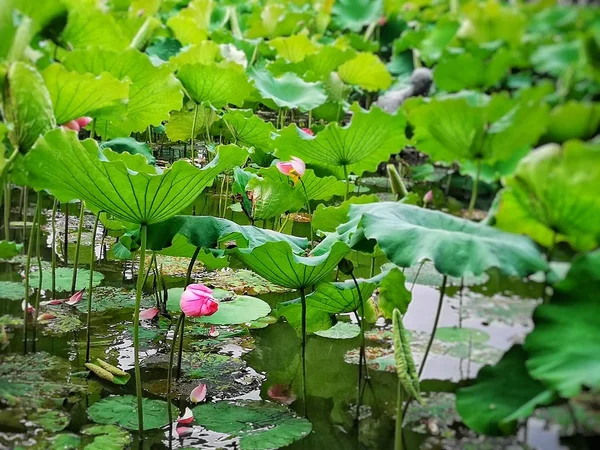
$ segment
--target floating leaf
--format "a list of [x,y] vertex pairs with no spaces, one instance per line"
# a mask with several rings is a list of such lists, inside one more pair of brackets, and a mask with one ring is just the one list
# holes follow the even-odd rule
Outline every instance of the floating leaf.
[[[22,300],[25,296],[25,292],[23,284],[20,282],[0,281],[0,298],[10,300]],[[32,284],[33,287],[38,285]]]
[[81,431],[82,434],[95,437],[91,444],[86,445],[85,450],[119,450],[128,448],[131,441],[130,433],[115,425],[91,425],[83,428]]
[[24,244],[4,240],[0,240],[0,259],[10,259],[20,254]]
[[404,327],[401,315],[399,310],[395,309],[393,313],[394,345],[394,350],[396,366],[396,373],[403,388],[410,396],[415,398],[420,403],[424,403],[420,395],[419,378],[413,358],[408,335]]
[[338,322],[337,324],[330,328],[326,330],[316,331],[315,334],[321,337],[329,339],[352,339],[360,335],[360,327],[355,324],[344,322]]
[[387,89],[391,84],[392,80],[391,76],[386,67],[376,55],[369,53],[358,53],[354,58],[342,64],[337,70],[340,77],[345,83],[357,86],[368,91],[377,91]]
[[[59,292],[64,292],[71,291],[72,284],[73,270],[72,268],[60,267],[55,268],[55,289]],[[75,289],[80,290],[85,289],[89,283],[89,269],[78,269],[77,283]],[[44,271],[42,279],[42,289],[47,290],[52,290],[52,278],[49,272]],[[31,272],[29,279],[30,286],[34,286],[37,287],[39,283],[39,272]],[[94,272],[93,277],[93,285],[98,286],[104,278],[104,275],[98,272]]]
[[218,311],[212,315],[200,318],[198,321],[216,325],[229,325],[242,324],[256,320],[269,314],[271,310],[270,306],[264,301],[254,297],[242,295],[238,296],[234,299],[229,301],[220,301]]
[[[130,430],[138,430],[138,420],[137,401],[136,397],[131,395],[117,396],[113,395],[105,398],[91,405],[87,410],[88,416],[93,422],[106,425],[111,424],[117,425]],[[169,418],[166,403],[162,401],[143,398],[144,424],[144,429],[147,430],[160,428],[169,423]]]

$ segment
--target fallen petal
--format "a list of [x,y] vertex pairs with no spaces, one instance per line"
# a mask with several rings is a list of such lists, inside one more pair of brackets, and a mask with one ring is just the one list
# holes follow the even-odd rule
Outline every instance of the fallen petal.
[[193,431],[193,428],[189,427],[177,427],[176,430],[178,437],[182,437],[183,438],[187,437],[191,435]]
[[40,302],[40,306],[53,306],[60,305],[65,301],[62,299],[54,299],[52,300]]
[[148,308],[150,309],[141,310],[139,316],[140,320],[151,320],[158,315],[160,309],[156,308]]
[[207,388],[206,384],[200,384],[195,388],[194,388],[190,394],[190,401],[194,403],[199,403],[204,401],[206,397],[207,392]]
[[297,397],[292,391],[289,386],[281,384],[275,384],[270,387],[268,391],[268,395],[271,399],[276,401],[284,405],[289,405],[295,401]]
[[177,422],[180,424],[189,424],[194,421],[194,417],[193,413],[190,408],[186,407],[184,415],[177,418]]
[[63,303],[73,306],[77,304],[81,301],[85,288],[81,290],[72,295],[72,296]]
[[54,314],[50,313],[44,313],[38,316],[38,321],[43,321],[55,319],[56,317]]
[[[35,309],[31,304],[27,303],[27,312],[29,313],[31,313],[35,312]],[[22,310],[25,311],[26,306],[26,302],[24,299],[22,302]]]
[[209,330],[209,331],[208,335],[211,337],[218,337],[220,333],[219,332],[216,328],[215,326],[211,326]]

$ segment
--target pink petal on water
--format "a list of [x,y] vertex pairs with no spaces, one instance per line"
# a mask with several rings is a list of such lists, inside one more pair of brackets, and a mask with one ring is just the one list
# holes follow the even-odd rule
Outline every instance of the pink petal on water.
[[[28,313],[34,313],[35,311],[35,309],[31,304],[27,303],[27,309]],[[26,306],[26,302],[24,299],[22,302],[22,310],[25,311]]]
[[200,384],[195,388],[194,388],[190,394],[190,401],[194,403],[199,403],[204,401],[206,397],[207,392],[207,388],[206,384]]
[[65,301],[62,299],[54,299],[52,300],[40,302],[40,306],[53,306],[60,305]]
[[85,288],[81,290],[72,295],[72,296],[63,303],[73,306],[77,304],[81,301]]
[[140,320],[151,320],[158,315],[160,309],[156,308],[148,308],[150,309],[141,310],[139,316]]
[[289,386],[281,384],[275,384],[270,387],[268,391],[268,396],[273,400],[285,405],[289,405],[295,401],[297,397],[292,391]]
[[220,333],[216,328],[215,326],[211,326],[208,334],[209,336],[215,338],[213,337],[218,337]]
[[184,415],[177,418],[177,422],[180,424],[187,424],[185,425],[192,423],[194,419],[194,417],[193,413],[190,408],[186,407]]
[[189,427],[177,427],[176,430],[178,437],[182,437],[183,438],[187,437],[191,435],[193,431],[193,428]]
[[56,318],[56,316],[54,314],[50,313],[44,313],[40,315],[39,315],[37,320],[40,321],[51,320]]

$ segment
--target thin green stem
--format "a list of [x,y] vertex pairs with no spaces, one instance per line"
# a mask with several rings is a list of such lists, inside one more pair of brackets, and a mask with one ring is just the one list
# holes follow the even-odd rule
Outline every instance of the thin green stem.
[[99,212],[95,219],[94,227],[92,232],[91,249],[90,269],[88,288],[87,316],[86,325],[86,362],[90,362],[91,325],[92,298],[93,296],[93,277],[94,267],[96,256],[95,252],[96,236],[97,231],[98,227],[99,219],[101,212]]
[[[183,318],[182,318],[179,347],[178,354],[177,373],[176,378],[179,379],[181,375],[182,363],[183,347],[184,335],[185,317],[183,313],[182,314]],[[194,252],[188,266],[186,277],[186,287],[191,284],[192,279],[193,267],[196,261],[200,251],[200,247],[197,247]]]
[[371,279],[373,277],[375,273],[376,261],[376,257],[372,257],[371,259],[370,270],[370,275]]
[[396,414],[395,437],[395,443],[394,450],[404,450],[403,439],[403,429],[402,425],[403,421],[403,407],[404,393],[403,389],[402,384],[398,378],[397,385],[397,399]]
[[34,306],[35,309],[33,325],[33,336],[32,349],[34,353],[36,351],[37,327],[37,323],[39,311],[40,299],[42,288],[43,276],[41,256],[41,203],[42,205],[41,190],[37,194],[35,218],[36,240],[36,260],[38,268],[39,277],[38,284]]
[[471,197],[468,209],[468,217],[471,217],[475,206],[478,194],[478,187],[481,169],[481,159],[477,157],[476,168],[476,175],[474,181]]
[[[28,338],[27,333],[27,328],[28,314],[30,295],[30,282],[31,259],[33,251],[33,245],[35,234],[35,228],[37,216],[37,209],[40,205],[36,206],[36,213],[33,218],[27,250],[25,269],[25,289],[24,312],[24,331],[23,335],[24,347],[24,354],[27,354],[27,342]],[[26,191],[27,187],[24,188]]]
[[16,159],[19,154],[18,148],[14,148],[13,152],[9,158],[5,163],[0,172],[0,179],[3,179],[4,177],[8,172],[13,163]]
[[68,247],[69,225],[69,203],[65,203],[65,214],[64,219],[65,217],[64,232],[64,260],[65,266],[68,266]]
[[229,17],[229,21],[232,34],[236,39],[242,39],[243,37],[242,31],[241,31],[237,14],[237,10],[236,6],[228,6]]
[[369,41],[373,34],[378,24],[378,23],[377,19],[369,24],[363,37],[363,39],[365,42]]
[[25,244],[26,239],[27,229],[28,207],[29,200],[28,199],[28,188],[24,186],[23,198],[23,202],[22,221],[23,219],[22,228],[23,240]]
[[80,210],[78,228],[76,249],[75,252],[73,271],[72,280],[71,290],[71,294],[74,294],[76,290],[77,276],[79,260],[82,232],[83,228],[84,216],[85,208],[83,200],[80,204]]
[[56,198],[54,198],[52,211],[51,218],[52,246],[51,261],[51,272],[52,294],[52,299],[56,298],[56,213],[58,202]]
[[196,127],[199,108],[199,104],[196,104],[194,110],[194,115],[192,127],[191,132],[190,142],[191,150],[191,155],[192,165],[194,165],[194,139],[196,132],[195,132]]
[[134,313],[134,355],[136,390],[138,417],[139,440],[143,440],[144,427],[143,418],[143,405],[142,400],[143,396],[139,354],[139,317],[143,286],[144,286],[144,271],[147,240],[147,224],[141,224],[141,244],[139,252],[140,256],[136,292],[136,301]]
[[415,276],[414,280],[411,287],[411,293],[412,293],[416,284],[420,273],[422,268],[426,261],[427,260],[423,260],[420,264]]
[[11,186],[10,179],[7,179],[4,189],[5,189],[4,198],[4,233],[6,241],[10,241],[10,223],[11,201],[11,197],[12,191]]
[[173,364],[174,360],[174,356],[177,340],[179,329],[183,328],[183,324],[185,319],[184,313],[182,312],[179,317],[178,321],[175,328],[171,347],[170,351],[168,371],[167,378],[167,404],[169,420],[170,427],[173,422],[172,407],[171,396],[172,374]]
[[365,378],[368,379],[368,369],[366,357],[366,342],[365,337],[366,327],[365,312],[364,299],[358,282],[353,272],[350,273],[350,274],[357,290],[359,301],[359,306],[360,318],[359,322],[361,342],[360,352],[359,375],[359,397],[357,405],[357,413],[356,418],[358,421],[360,407],[363,400],[362,393],[365,392],[360,389],[362,382],[362,364],[364,364],[365,374]]
[[310,238],[312,244],[314,241],[314,236],[312,222],[312,212],[310,206],[310,199],[309,199],[306,187],[302,179],[300,177],[299,179],[304,191],[305,201],[306,199],[306,205],[308,213],[310,220],[309,224],[310,228]]
[[343,167],[345,183],[345,188],[344,201],[346,201],[348,197],[349,189],[349,183],[347,166],[344,163]]
[[438,325],[441,314],[446,288],[447,282],[447,275],[444,275],[443,277],[437,309],[433,327],[432,332],[430,336],[424,353],[423,358],[418,374],[420,378],[424,370],[425,365],[433,342]]
[[306,386],[307,382],[306,375],[306,338],[307,332],[306,323],[307,319],[306,314],[306,299],[305,292],[304,288],[300,288],[301,302],[301,322],[302,331],[301,354],[302,382],[301,386],[302,392],[302,404],[303,416],[307,418],[307,390]]

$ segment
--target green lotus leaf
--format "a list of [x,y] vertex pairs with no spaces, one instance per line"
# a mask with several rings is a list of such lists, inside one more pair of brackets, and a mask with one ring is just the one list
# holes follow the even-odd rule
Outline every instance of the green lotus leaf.
[[354,113],[352,120],[348,126],[342,127],[337,123],[331,123],[313,138],[300,130],[294,125],[284,128],[275,143],[276,155],[283,160],[288,160],[293,156],[303,159],[307,164],[332,174],[341,179],[345,178],[344,171],[344,165],[348,172],[360,176],[366,171],[375,171],[381,162],[388,159],[390,154],[397,153],[404,145],[406,141],[404,131],[406,123],[404,116],[400,114],[392,115],[388,114],[378,107],[373,107],[368,111],[362,110],[358,104],[354,104],[350,109]]
[[[276,314],[277,318],[284,317],[289,325],[294,328],[297,332],[301,332],[302,328],[302,314],[301,299],[299,298],[294,300],[283,302],[277,305]],[[306,314],[306,329],[307,333],[315,333],[319,331],[324,331],[330,329],[333,325],[332,319],[330,314],[319,309],[307,305]]]
[[280,36],[289,36],[298,30],[298,24],[302,23],[306,23],[313,18],[313,12],[306,9],[297,9],[292,7],[288,4],[275,4],[271,3],[261,8],[255,8],[253,13],[247,20],[246,38],[253,39],[263,37],[270,38]]
[[[202,134],[206,134],[207,127],[210,127],[218,118],[216,112],[206,106],[199,106],[196,114],[195,109],[196,108],[189,109],[185,108],[179,111],[171,111],[165,128],[167,136],[171,142],[182,141],[186,142],[190,140],[192,127],[194,128],[194,138]],[[196,115],[196,121],[194,126],[194,116]]]
[[0,298],[10,300],[20,300],[24,299],[25,295],[25,291],[22,282],[0,281]]
[[358,32],[364,27],[378,20],[383,14],[383,0],[339,0],[333,3],[332,14],[332,20],[336,27],[342,29],[347,29],[351,31]]
[[1,112],[4,120],[8,126],[8,136],[13,146],[24,152],[31,148],[40,135],[44,134],[56,125],[54,117],[51,98],[41,75],[35,68],[24,62],[15,62],[10,64],[5,74],[0,72],[4,79],[0,84],[2,88],[2,105]]
[[242,106],[244,101],[249,97],[251,91],[251,87],[247,77],[238,65],[232,63],[228,64],[220,65],[187,64],[180,68],[177,75],[187,93],[194,102],[199,105],[207,103],[218,109],[230,104]]
[[417,49],[419,53],[419,57],[429,65],[433,64],[440,59],[444,51],[454,38],[460,27],[460,23],[448,17],[441,17],[431,28],[418,30],[408,29],[403,32],[400,38],[394,42],[394,54],[399,54],[407,50]]
[[319,81],[326,82],[338,67],[355,56],[356,52],[350,49],[342,50],[332,46],[323,46],[315,53],[308,55],[299,62],[291,64],[283,58],[279,58],[268,66],[269,71],[276,76],[280,76],[287,72],[293,72],[309,81]]
[[[312,169],[307,169],[302,179],[306,188],[306,197],[311,200],[329,200],[334,196],[342,196],[345,192],[345,181],[337,180],[334,176],[317,177]],[[297,191],[301,190],[301,184],[297,184],[295,187]]]
[[342,81],[348,84],[358,86],[363,89],[369,91],[377,91],[387,89],[391,84],[392,80],[391,76],[383,62],[375,54],[362,52],[357,54],[354,58],[347,61],[338,67],[337,71]]
[[150,225],[148,229],[148,248],[157,251],[170,247],[177,236],[184,236],[192,246],[208,249],[217,248],[222,244],[234,241],[236,246],[246,248],[251,250],[268,242],[282,242],[291,246],[294,252],[300,252],[307,247],[307,239],[287,235],[273,231],[252,226],[242,226],[228,220],[209,216],[176,216],[164,222]]
[[[325,282],[318,285],[316,290],[307,296],[307,307],[313,308],[331,314],[347,313],[360,311],[361,307],[360,298],[353,280],[348,280],[343,282]],[[357,279],[366,309],[366,303],[377,287],[378,283],[374,280],[369,280]]]
[[410,113],[410,122],[415,126],[414,139],[419,150],[430,155],[433,160],[447,163],[471,161],[477,160],[490,163],[509,160],[514,152],[524,147],[535,144],[546,128],[548,107],[543,103],[513,102],[502,94],[494,97],[480,96],[450,95],[416,106]]
[[0,259],[10,259],[17,255],[21,253],[23,245],[22,243],[19,244],[15,242],[3,240],[0,240]]
[[564,104],[556,106],[550,111],[548,129],[544,139],[550,142],[562,143],[571,139],[577,139],[586,140],[592,138],[596,133],[600,124],[600,103],[586,103],[573,101],[569,101]]
[[456,402],[457,410],[465,423],[472,429],[480,433],[490,435],[513,434],[517,428],[517,422],[530,416],[538,405],[547,405],[554,399],[554,394],[545,388],[543,384],[531,378],[525,365],[527,356],[521,345],[514,345],[495,366],[487,366],[480,370],[474,385],[466,388],[461,388],[457,391]]
[[600,320],[596,312],[600,304],[599,288],[600,284],[600,249],[577,257],[565,279],[555,286],[555,291],[549,303],[538,306],[533,315],[535,328],[526,338],[525,349],[530,356],[526,364],[530,374],[549,388],[557,391],[563,398],[570,398],[579,394],[584,388],[597,389],[600,384],[600,358],[597,351],[600,342],[597,331],[600,324]]
[[59,64],[52,64],[46,68],[42,74],[51,97],[57,123],[62,124],[83,116],[91,116],[95,118],[115,119],[115,114],[120,115],[112,110],[114,109],[125,111],[125,105],[128,99],[129,85],[128,81],[121,81],[108,73],[103,73],[97,76],[87,73],[83,74],[69,71],[63,66]]
[[331,276],[332,272],[347,252],[349,247],[343,242],[339,241],[324,241],[313,250],[309,256],[297,256],[288,242],[268,242],[253,249],[236,248],[229,251],[254,271],[268,280],[278,285],[292,289],[304,289],[310,286],[315,285]]
[[213,1],[197,0],[193,0],[184,8],[167,20],[166,24],[173,32],[178,41],[185,45],[188,44],[199,44],[207,38],[210,26],[210,20],[214,5]]
[[248,296],[238,296],[233,300],[220,302],[218,311],[212,315],[203,317],[199,321],[216,325],[231,325],[248,323],[268,315],[271,311],[270,306],[264,301],[254,297]]
[[225,113],[222,118],[232,136],[233,142],[245,148],[252,148],[252,152],[250,155],[251,160],[261,166],[269,166],[273,159],[271,155],[274,147],[272,137],[276,130],[271,122],[265,122],[257,116],[253,114],[248,117],[243,113],[239,111]]
[[308,435],[312,429],[312,425],[307,419],[299,418],[289,411],[285,406],[269,402],[249,400],[239,400],[234,402],[222,401],[215,403],[208,403],[193,408],[195,421],[206,429],[240,438],[239,445],[240,450],[265,450],[284,447]]
[[130,80],[129,98],[125,120],[113,121],[98,121],[96,125],[96,132],[105,138],[127,136],[133,132],[141,132],[146,130],[149,125],[158,126],[167,119],[170,111],[181,109],[183,96],[181,85],[166,65],[155,67],[147,55],[134,49],[129,49],[122,52],[93,48],[92,49],[78,50],[69,53],[63,63],[68,70],[73,70],[81,74],[91,73],[99,77],[104,72],[108,72],[120,80]]
[[539,243],[550,248],[555,242],[566,241],[574,248],[582,251],[594,249],[598,244],[600,236],[600,225],[597,220],[600,209],[600,202],[594,194],[600,174],[600,144],[586,144],[579,141],[568,141],[562,148],[555,144],[549,144],[536,149],[520,162],[515,173],[505,180],[506,188],[502,191],[499,209],[495,216],[496,226],[507,231],[526,234]]
[[348,241],[352,248],[369,252],[373,250],[376,243],[389,260],[400,267],[409,267],[424,260],[429,260],[433,262],[437,271],[443,274],[458,277],[471,274],[478,275],[495,266],[508,275],[524,276],[548,269],[547,265],[533,243],[526,237],[510,234],[488,226],[476,223],[441,212],[393,202],[382,202],[365,205],[350,205],[349,223],[339,226],[337,232]]
[[277,217],[286,212],[301,210],[305,203],[305,199],[301,187],[297,188],[291,185],[289,179],[278,170],[277,167],[273,166],[267,169],[261,169],[259,172],[260,177],[254,177],[249,180],[246,186],[246,190],[252,193],[252,217],[255,219],[266,219]]
[[125,449],[129,447],[131,440],[130,433],[115,425],[91,425],[80,430],[83,435],[94,436],[93,442],[85,446],[85,450],[107,450],[105,449],[118,450]]
[[131,223],[150,224],[166,220],[194,201],[203,189],[211,184],[221,171],[244,163],[248,153],[234,145],[220,146],[217,157],[208,165],[200,170],[184,161],[178,161],[159,175],[152,166],[145,165],[148,170],[132,172],[127,165],[146,163],[141,155],[118,154],[108,149],[99,155],[98,143],[91,139],[79,141],[76,133],[59,129],[51,132],[39,140],[25,162],[33,186],[37,189],[48,189],[63,202],[75,198],[85,201],[90,207],[113,215],[117,218]]
[[488,58],[467,52],[456,55],[448,55],[441,59],[434,69],[434,82],[439,89],[451,92],[455,92],[465,89],[481,88],[487,89],[495,85],[507,75],[512,63],[512,56],[510,51],[504,48],[501,48],[491,54]]
[[394,309],[398,309],[403,314],[405,314],[411,301],[411,292],[406,289],[406,278],[403,272],[398,267],[393,267],[384,276],[380,276],[379,287],[378,307],[382,314],[387,319],[392,318]]
[[276,50],[279,56],[292,63],[296,63],[302,60],[307,56],[316,53],[320,47],[305,34],[298,34],[287,37],[281,37],[270,40],[268,44],[272,48]]
[[67,24],[62,34],[62,39],[74,49],[84,49],[93,46],[102,49],[120,51],[126,50],[131,41],[114,16],[97,8],[92,7],[92,11],[86,8],[79,7],[70,9],[68,16]]
[[458,33],[461,39],[468,40],[478,44],[483,44],[498,41],[503,41],[509,44],[513,48],[521,48],[528,17],[519,9],[509,7],[497,2],[484,2],[482,3],[472,3],[464,6],[461,10],[469,26],[464,27]]
[[[88,417],[95,423],[107,425],[118,425],[126,429],[133,430],[138,430],[138,421],[137,402],[136,397],[131,395],[117,396],[113,395],[105,398],[91,405],[87,411]],[[147,430],[160,428],[169,423],[169,419],[166,402],[143,398],[144,424],[144,429]]]
[[249,72],[262,98],[266,101],[266,105],[274,109],[281,108],[298,109],[301,111],[309,111],[325,103],[327,96],[320,82],[310,83],[305,81],[293,73],[289,72],[280,77],[275,77],[267,70],[254,68]]
[[352,339],[360,335],[360,327],[355,324],[344,322],[339,322],[332,327],[326,330],[315,331],[315,334],[321,337],[331,339]]
[[179,68],[187,64],[195,64],[197,63],[207,65],[213,64],[220,56],[219,46],[215,42],[206,40],[194,45],[184,47],[180,52],[169,59],[169,63],[175,67]]
[[156,37],[152,42],[145,50],[145,53],[153,57],[158,58],[163,61],[167,61],[178,54],[182,48],[182,45],[177,39],[168,37]]
[[379,198],[374,194],[352,197],[338,206],[327,206],[324,204],[319,204],[313,214],[312,224],[314,229],[329,232],[334,232],[339,225],[348,221],[348,215],[351,204],[366,204],[378,202]]
[[559,78],[563,73],[580,62],[581,44],[580,40],[547,45],[540,46],[531,54],[530,61],[536,71],[540,73],[545,73]]
[[[20,12],[24,16],[26,16],[32,20],[32,33],[38,32],[51,22],[56,18],[65,12],[65,6],[60,2],[31,2],[28,0],[3,0],[2,5],[3,11],[8,15],[17,16],[16,11]],[[22,21],[25,19],[21,17],[20,20]],[[7,26],[3,22],[2,26]],[[1,51],[0,55],[4,55]]]
[[128,153],[132,155],[140,154],[145,158],[148,164],[155,166],[156,160],[149,146],[144,142],[139,142],[130,137],[128,138],[118,138],[103,142],[100,145],[100,149],[108,148],[117,153]]

